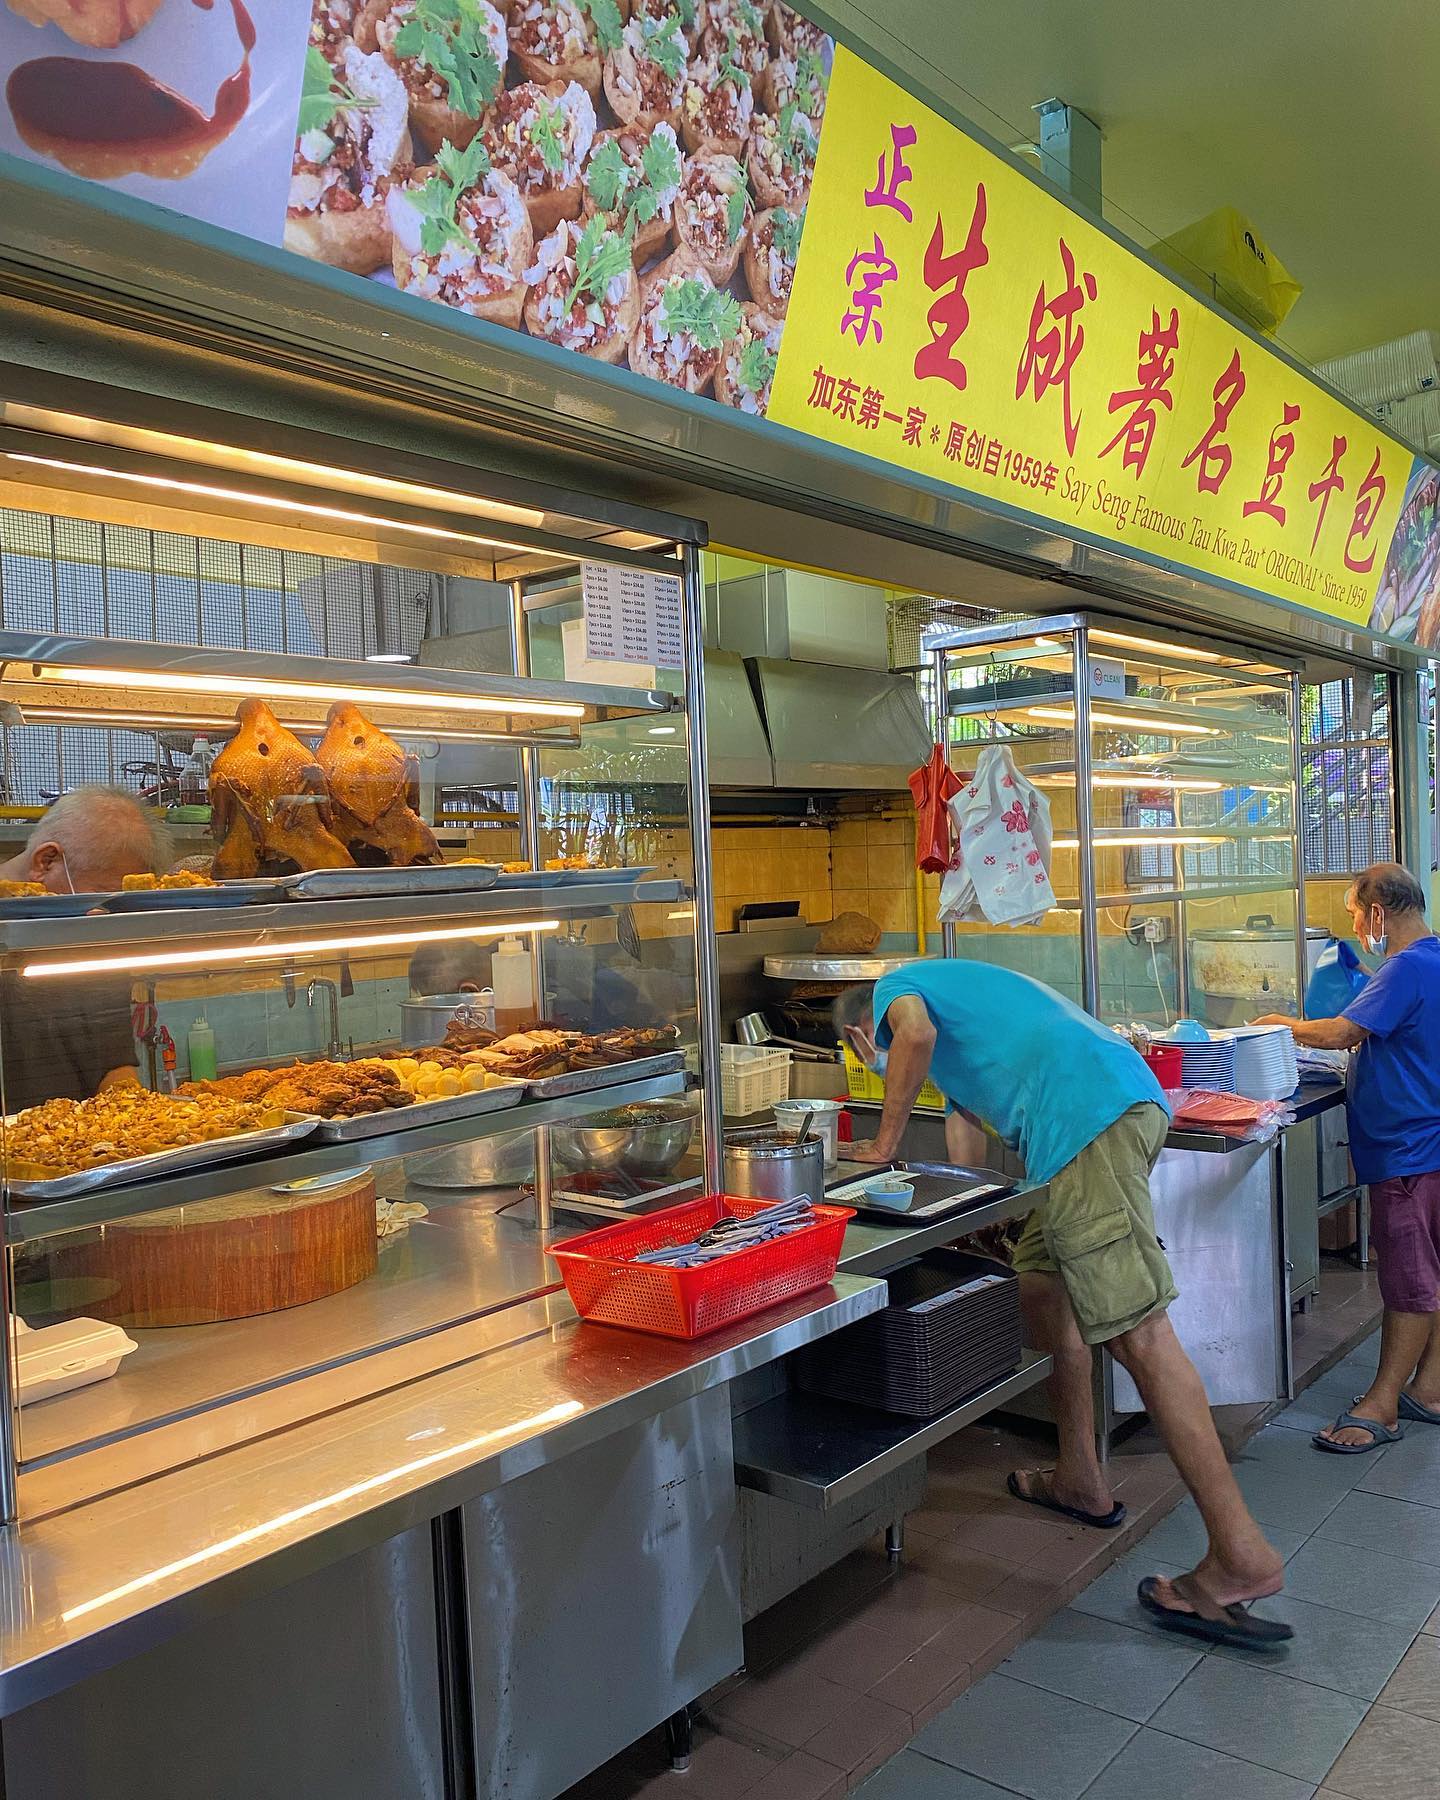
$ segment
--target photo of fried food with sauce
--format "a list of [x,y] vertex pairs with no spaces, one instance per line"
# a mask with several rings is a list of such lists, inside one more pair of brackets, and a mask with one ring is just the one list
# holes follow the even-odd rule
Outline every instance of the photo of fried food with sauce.
[[5,0],[11,11],[37,27],[53,25],[73,41],[88,47],[102,49],[114,48],[139,33],[159,9],[162,0]]

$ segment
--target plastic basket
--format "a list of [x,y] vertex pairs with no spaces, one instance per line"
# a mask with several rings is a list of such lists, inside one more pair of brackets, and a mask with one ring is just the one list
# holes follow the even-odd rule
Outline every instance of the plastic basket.
[[688,1339],[704,1336],[832,1281],[852,1208],[816,1205],[815,1225],[700,1268],[676,1269],[633,1262],[636,1253],[693,1240],[728,1213],[746,1219],[772,1203],[717,1194],[569,1239],[549,1252],[559,1266],[571,1301],[582,1318],[663,1336]]
[[738,1117],[769,1110],[778,1102],[789,1098],[790,1050],[725,1044],[721,1044],[721,1063],[722,1111],[727,1116]]
[[[884,1080],[862,1062],[848,1045],[841,1044],[841,1048],[849,1098],[860,1101],[883,1102],[885,1090]],[[916,1106],[943,1110],[946,1104],[945,1097],[935,1085],[927,1078],[920,1090]]]

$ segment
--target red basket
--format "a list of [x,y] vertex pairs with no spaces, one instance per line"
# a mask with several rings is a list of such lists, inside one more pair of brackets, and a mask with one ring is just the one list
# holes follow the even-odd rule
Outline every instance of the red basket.
[[854,1209],[825,1205],[815,1206],[816,1224],[699,1268],[679,1269],[636,1263],[631,1258],[645,1251],[693,1240],[727,1214],[746,1219],[773,1203],[716,1194],[566,1240],[550,1252],[559,1265],[571,1301],[582,1318],[675,1338],[698,1338],[831,1282],[834,1276],[847,1223]]

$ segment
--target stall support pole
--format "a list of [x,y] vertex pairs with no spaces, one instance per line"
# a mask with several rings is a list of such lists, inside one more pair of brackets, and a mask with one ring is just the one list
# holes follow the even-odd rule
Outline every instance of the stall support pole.
[[1296,885],[1295,943],[1296,955],[1296,1017],[1303,1017],[1307,974],[1306,962],[1307,922],[1301,807],[1303,792],[1302,741],[1302,715],[1303,685],[1299,672],[1292,676],[1291,753],[1292,757],[1291,815],[1292,877]]
[[[518,748],[518,797],[522,851],[534,869],[539,867],[539,782],[535,746],[525,745]],[[536,1201],[535,1225],[540,1234],[547,1235],[553,1230],[552,1175],[549,1127],[536,1127],[535,1189]],[[524,582],[517,580],[511,583],[512,635],[512,660],[516,676],[527,677],[531,674],[527,619],[524,606]],[[538,932],[531,937],[532,995],[537,1020],[545,1017],[544,941]]]
[[687,762],[694,876],[693,929],[696,962],[697,1036],[700,1064],[705,1191],[722,1193],[724,1164],[719,1038],[718,954],[714,931],[714,897],[707,741],[705,715],[703,583],[699,549],[687,544],[681,551],[686,666],[684,671],[688,748]]
[[1074,631],[1072,657],[1076,829],[1080,907],[1080,967],[1081,1005],[1094,1016],[1099,1016],[1099,949],[1094,858],[1092,803],[1092,748],[1088,630],[1082,625]]
[[1433,852],[1430,837],[1430,825],[1428,732],[1421,673],[1407,668],[1392,675],[1392,726],[1396,749],[1397,857],[1410,868],[1428,891]]
[[[948,656],[944,648],[934,651],[934,741],[941,750],[947,769],[950,764],[948,720]],[[949,960],[958,955],[958,931],[952,922],[941,922],[942,955]],[[920,915],[920,898],[917,893],[917,921]]]

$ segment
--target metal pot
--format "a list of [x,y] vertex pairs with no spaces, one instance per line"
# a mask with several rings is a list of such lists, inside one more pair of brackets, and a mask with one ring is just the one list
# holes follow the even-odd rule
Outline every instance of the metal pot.
[[474,1015],[468,1022],[494,1029],[493,993],[487,989],[418,997],[401,1002],[401,1046],[407,1050],[433,1046],[442,1043],[448,1025],[457,1014],[468,1012]]
[[415,1156],[406,1167],[407,1180],[416,1185],[434,1188],[488,1188],[517,1186],[535,1176],[535,1135],[533,1129],[478,1138],[422,1156]]
[[736,1196],[775,1200],[804,1197],[819,1205],[824,1199],[824,1154],[822,1141],[814,1136],[801,1143],[779,1133],[760,1133],[725,1143],[725,1191]]

